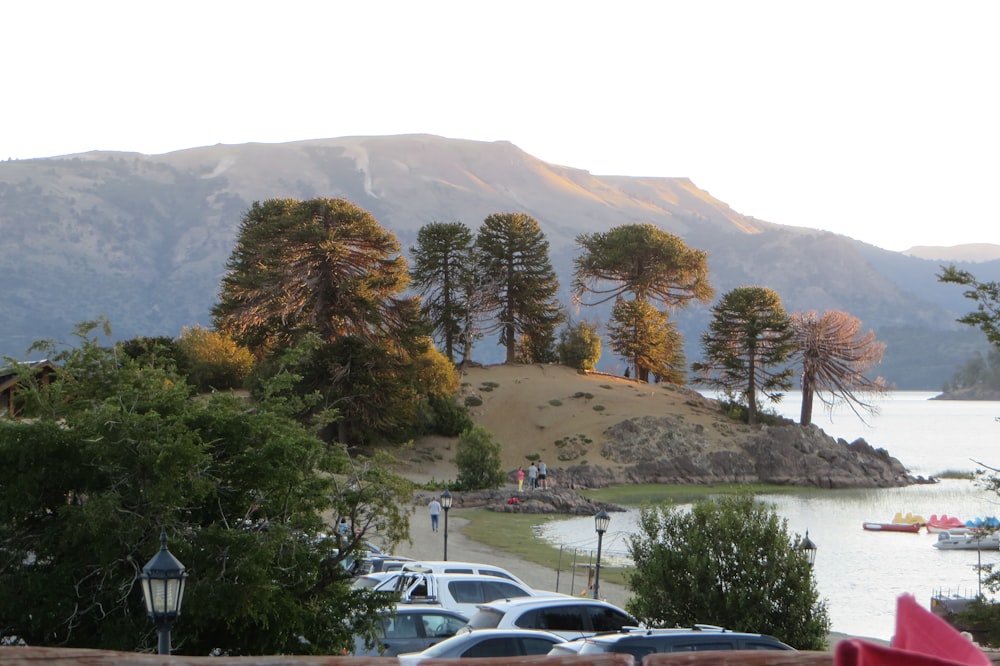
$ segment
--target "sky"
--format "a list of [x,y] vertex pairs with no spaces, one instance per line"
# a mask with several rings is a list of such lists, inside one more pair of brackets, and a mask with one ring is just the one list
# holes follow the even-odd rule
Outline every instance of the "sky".
[[140,0],[14,0],[0,5],[0,160],[36,158],[102,150],[157,154],[214,144],[269,143],[348,136],[421,133],[481,141],[509,141],[541,160],[604,175],[685,177],[741,213],[775,223],[828,230],[895,251],[917,245],[1000,244],[996,196],[1000,180],[1000,1],[984,0],[953,2],[898,1],[604,0],[456,0],[267,0]]

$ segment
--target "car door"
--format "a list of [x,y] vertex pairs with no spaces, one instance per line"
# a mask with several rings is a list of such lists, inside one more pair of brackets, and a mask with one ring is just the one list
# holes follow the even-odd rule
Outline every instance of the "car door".
[[395,656],[402,653],[421,651],[427,647],[419,614],[404,613],[400,614],[390,614],[383,619],[383,643],[385,656]]
[[462,617],[453,614],[428,611],[420,614],[420,625],[417,631],[422,631],[425,641],[424,649],[456,634],[458,630],[466,624],[466,620]]

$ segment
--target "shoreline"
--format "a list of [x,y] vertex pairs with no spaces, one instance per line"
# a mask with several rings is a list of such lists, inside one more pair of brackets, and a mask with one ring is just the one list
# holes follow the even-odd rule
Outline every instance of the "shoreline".
[[[582,569],[573,580],[573,576],[526,560],[518,556],[471,539],[465,535],[464,529],[470,522],[468,515],[473,509],[451,509],[448,517],[447,544],[449,560],[486,563],[505,568],[535,589],[572,594],[571,582],[575,583],[574,587],[580,587],[580,581],[586,581],[586,569]],[[402,543],[395,550],[395,554],[418,560],[439,560],[443,558],[445,532],[443,516],[438,533],[431,531],[429,512],[424,504],[412,504],[414,511],[410,518],[411,543]],[[626,586],[608,582],[601,582],[600,597],[623,609],[630,595]],[[889,641],[870,637],[856,636],[832,630],[828,639],[828,649],[833,650],[836,644],[844,640],[857,638],[881,645],[888,645]]]

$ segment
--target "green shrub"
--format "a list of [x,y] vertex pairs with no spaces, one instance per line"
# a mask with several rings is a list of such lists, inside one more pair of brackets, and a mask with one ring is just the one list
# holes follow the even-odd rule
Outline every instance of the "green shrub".
[[455,462],[458,469],[457,489],[464,490],[490,489],[500,487],[504,481],[504,474],[500,457],[501,446],[486,429],[478,425],[474,425],[461,434],[458,441]]

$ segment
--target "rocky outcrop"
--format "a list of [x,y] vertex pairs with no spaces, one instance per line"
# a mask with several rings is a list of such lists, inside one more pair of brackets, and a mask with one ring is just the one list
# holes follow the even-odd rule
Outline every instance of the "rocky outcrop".
[[[489,508],[495,511],[540,514],[593,515],[601,508],[610,511],[625,511],[621,506],[595,502],[578,494],[571,489],[563,487],[520,492],[501,489],[452,492],[453,503],[451,508]],[[428,491],[418,491],[414,496],[414,503],[418,506],[426,506],[432,498],[438,497],[441,493]],[[516,498],[516,502],[511,502],[511,498]]]
[[896,487],[931,481],[908,474],[902,463],[883,449],[876,449],[862,439],[850,443],[832,438],[816,426],[803,427],[796,424],[747,426],[735,423],[714,425],[728,429],[725,446],[712,445],[703,425],[686,423],[675,416],[644,416],[620,422],[608,428],[601,454],[621,465],[617,470],[581,465],[553,471],[561,483],[574,487],[601,487],[618,483],[659,483],[682,484],[727,483],[766,483],[823,488],[869,488]]

